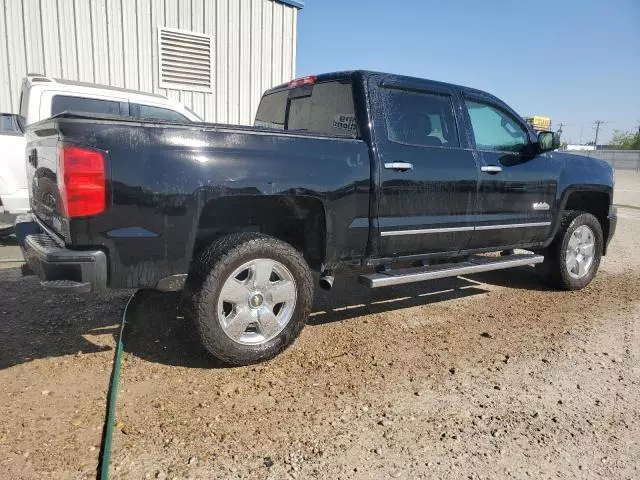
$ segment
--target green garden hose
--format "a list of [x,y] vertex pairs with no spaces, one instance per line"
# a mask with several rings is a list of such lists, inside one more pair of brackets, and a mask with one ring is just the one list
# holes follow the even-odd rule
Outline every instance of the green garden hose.
[[129,297],[123,312],[118,342],[115,351],[106,407],[106,417],[104,425],[97,472],[97,476],[98,480],[108,480],[109,476],[109,466],[110,462],[113,431],[115,421],[116,405],[120,376],[122,356],[124,349],[124,333],[128,309],[137,292]]

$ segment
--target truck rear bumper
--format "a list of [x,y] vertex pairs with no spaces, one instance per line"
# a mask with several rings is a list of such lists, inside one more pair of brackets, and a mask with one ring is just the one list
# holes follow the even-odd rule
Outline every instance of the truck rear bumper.
[[64,247],[54,235],[49,233],[39,225],[31,214],[18,216],[15,226],[15,233],[26,262],[30,268],[40,279],[43,286],[58,290],[79,293],[107,289],[107,255],[101,250],[72,250]]

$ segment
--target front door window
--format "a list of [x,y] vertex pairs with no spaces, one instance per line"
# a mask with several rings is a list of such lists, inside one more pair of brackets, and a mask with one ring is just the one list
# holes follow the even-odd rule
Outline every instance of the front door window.
[[519,123],[509,114],[499,109],[488,104],[469,100],[465,100],[468,111],[475,139],[476,147],[479,150],[511,152],[519,153],[527,146],[529,142],[527,133]]

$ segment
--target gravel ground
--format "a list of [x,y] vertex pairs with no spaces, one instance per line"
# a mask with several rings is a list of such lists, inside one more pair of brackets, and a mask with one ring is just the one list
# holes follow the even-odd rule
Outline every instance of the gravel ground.
[[[181,319],[177,296],[145,292],[133,306],[123,369],[112,460],[114,478],[318,478],[322,479],[437,478],[639,478],[640,461],[640,209],[621,208],[617,235],[595,281],[585,290],[573,293],[550,291],[541,286],[530,267],[437,282],[369,291],[359,286],[351,275],[340,276],[332,293],[318,292],[312,320],[294,346],[269,363],[243,368],[221,368],[203,352],[188,321]],[[32,278],[21,278],[16,268],[0,271],[0,469],[4,478],[94,478],[118,321],[129,292],[112,292],[96,297],[50,295]]]

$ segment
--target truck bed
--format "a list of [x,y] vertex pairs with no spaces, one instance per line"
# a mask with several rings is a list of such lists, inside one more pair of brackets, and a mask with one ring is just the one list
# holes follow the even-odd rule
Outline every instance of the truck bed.
[[[198,237],[211,233],[212,219],[222,216],[238,216],[236,224],[246,222],[251,216],[277,215],[281,204],[300,202],[297,208],[320,208],[332,222],[333,230],[344,234],[333,240],[342,246],[341,252],[362,251],[367,243],[368,225],[350,229],[353,219],[367,217],[369,208],[370,164],[367,145],[360,140],[262,128],[201,123],[145,122],[118,117],[65,113],[29,127],[27,133],[27,152],[31,155],[28,173],[35,216],[70,249],[101,249],[108,257],[108,283],[110,287],[156,286],[161,279],[178,274],[186,274]],[[61,145],[79,145],[104,153],[107,187],[106,210],[97,217],[66,219],[61,213],[58,172],[58,150]],[[249,201],[257,197],[270,197],[263,208],[255,211],[240,208],[230,211],[212,207],[213,202],[234,198]]]

